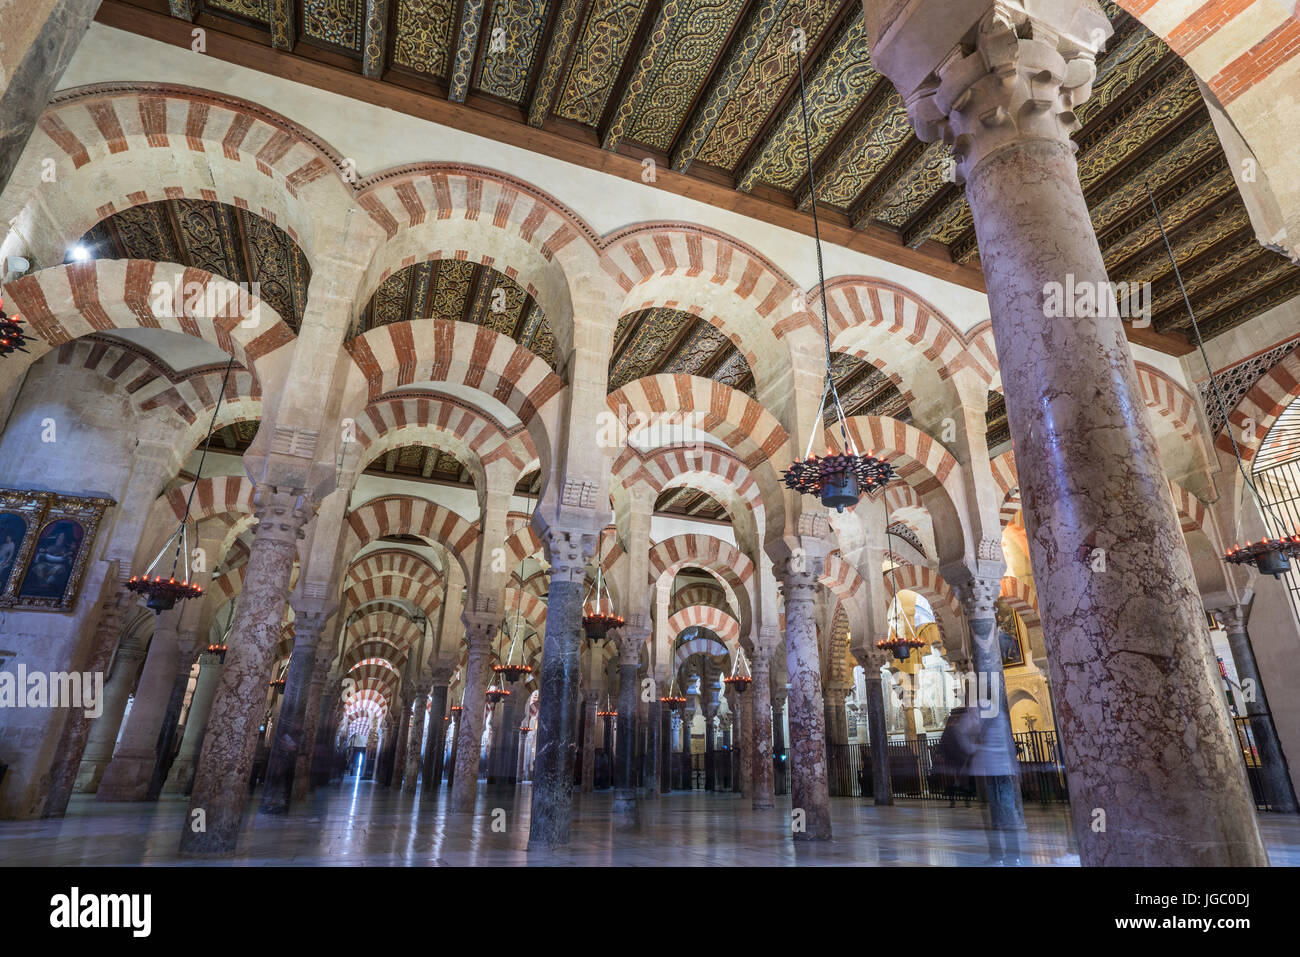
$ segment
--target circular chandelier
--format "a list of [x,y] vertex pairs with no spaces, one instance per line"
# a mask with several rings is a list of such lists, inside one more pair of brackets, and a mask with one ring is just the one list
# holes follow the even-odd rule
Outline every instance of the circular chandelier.
[[596,713],[598,717],[617,717],[619,712],[613,705],[608,693],[604,709],[598,709]]
[[892,617],[889,636],[875,643],[877,648],[887,651],[900,662],[908,661],[912,649],[922,647],[927,643],[920,639],[915,630],[914,622],[903,614],[895,582]]
[[[500,679],[500,675],[496,674],[485,693],[485,697],[490,703],[495,704],[509,696],[511,692]],[[492,671],[497,672],[497,668],[495,666]]]
[[[857,504],[863,495],[872,496],[896,476],[891,464],[874,456],[874,449],[862,454],[852,437],[834,379],[826,297],[824,270],[819,224],[816,182],[812,163],[811,142],[802,64],[799,64],[800,98],[816,250],[826,366],[825,387],[803,459],[794,462],[781,474],[785,485],[798,493],[819,498],[824,506],[840,512]],[[840,452],[828,449],[825,456],[812,455],[813,442],[819,430],[830,431],[823,423],[828,401],[838,423],[841,439]]]
[[220,643],[214,643],[209,645],[207,649],[208,653],[217,656],[220,663],[224,664],[226,654],[228,650],[228,646],[224,640]]
[[723,683],[736,692],[741,693],[745,692],[754,680],[751,673],[742,647],[738,647],[737,655],[731,675],[723,679]]
[[514,626],[512,630],[512,639],[503,663],[492,666],[497,679],[512,683],[532,672],[532,668],[523,662],[522,649],[520,639],[522,631],[520,613],[520,605],[522,594],[522,574],[520,574],[520,587],[516,589],[516,602]]
[[[209,425],[194,480],[191,484],[185,510],[178,527],[142,575],[133,575],[124,586],[130,591],[144,596],[146,606],[158,614],[173,608],[177,602],[200,596],[203,591],[202,587],[190,581],[188,537],[188,524],[195,495],[218,416],[224,400],[234,361],[233,352],[227,364],[221,388]],[[153,574],[169,548],[174,542],[176,547],[169,576],[165,579],[161,573]]]
[[[1282,533],[1275,537],[1265,537],[1254,543],[1247,542],[1229,547],[1223,555],[1224,562],[1236,565],[1252,565],[1261,574],[1268,574],[1277,579],[1291,568],[1290,559],[1300,556],[1300,530],[1292,526],[1271,511],[1248,474],[1229,420],[1227,406],[1215,372],[1207,354],[1198,324],[1161,217],[1160,212],[1150,185],[1145,184],[1162,238],[1187,310],[1199,350],[1209,373],[1210,382],[1238,468],[1267,528],[1271,525]],[[1285,534],[1288,527],[1292,534]]]
[[17,315],[9,316],[3,311],[3,299],[0,299],[0,357],[5,357],[16,351],[28,353],[26,346],[27,340],[21,317]]
[[681,694],[676,687],[676,674],[674,673],[671,678],[669,687],[664,695],[659,698],[660,704],[681,712],[687,700],[686,696]]
[[584,600],[582,622],[586,637],[593,642],[605,639],[612,628],[620,627],[625,623],[625,619],[613,611],[613,601],[607,586],[604,581],[602,564],[604,535],[602,530],[596,564],[596,577]]

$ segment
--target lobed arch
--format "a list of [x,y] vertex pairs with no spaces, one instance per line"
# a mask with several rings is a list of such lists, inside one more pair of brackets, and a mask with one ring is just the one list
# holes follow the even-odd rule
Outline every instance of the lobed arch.
[[576,213],[525,181],[483,167],[451,163],[426,163],[400,167],[377,174],[363,182],[356,201],[385,236],[365,275],[360,302],[366,302],[382,282],[397,271],[421,261],[449,258],[469,259],[504,273],[531,294],[550,321],[558,356],[570,355],[575,344],[574,317],[599,302],[591,316],[613,315],[618,292],[599,267],[600,255],[596,233]]
[[479,538],[478,527],[444,506],[408,495],[389,495],[375,498],[356,506],[348,513],[347,522],[351,532],[347,552],[353,554],[369,543],[392,534],[410,534],[442,545],[459,565],[466,579],[470,580]]
[[[122,209],[151,202],[184,198],[221,202],[254,212],[285,230],[314,264],[322,247],[334,241],[340,212],[353,204],[353,189],[344,179],[344,164],[337,152],[308,130],[279,114],[249,101],[222,93],[175,84],[99,83],[58,93],[40,117],[10,181],[11,200],[0,206],[0,214],[13,230],[2,251],[7,255],[22,253],[36,262],[61,262],[67,248],[101,220]],[[46,160],[56,163],[53,182],[46,175]]]

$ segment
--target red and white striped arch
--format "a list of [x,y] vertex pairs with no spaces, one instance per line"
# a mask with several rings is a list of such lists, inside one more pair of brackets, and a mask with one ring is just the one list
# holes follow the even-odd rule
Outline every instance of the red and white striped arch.
[[668,633],[675,638],[688,628],[697,627],[707,628],[723,640],[729,649],[734,649],[740,636],[740,624],[731,614],[711,605],[689,605],[672,614],[668,621]]
[[478,542],[478,527],[445,507],[414,496],[394,495],[372,499],[354,508],[346,518],[353,537],[349,547],[352,553],[368,544],[385,536],[396,534],[414,535],[443,545],[462,567],[468,580]]
[[[1296,399],[1300,397],[1300,350],[1292,350],[1250,388],[1229,415],[1228,421],[1235,430],[1235,435],[1243,460],[1248,462],[1253,459],[1278,416]],[[1216,439],[1216,447],[1230,456],[1233,452],[1232,440],[1224,430]]]
[[946,644],[960,641],[964,632],[962,624],[964,618],[960,604],[951,588],[936,570],[926,566],[904,565],[884,574],[886,593],[892,601],[896,578],[898,590],[912,591],[926,598],[938,622]]
[[1003,576],[1001,584],[1000,597],[1017,613],[1030,632],[1041,632],[1041,621],[1038,609],[1038,601],[1034,587],[1013,576]]

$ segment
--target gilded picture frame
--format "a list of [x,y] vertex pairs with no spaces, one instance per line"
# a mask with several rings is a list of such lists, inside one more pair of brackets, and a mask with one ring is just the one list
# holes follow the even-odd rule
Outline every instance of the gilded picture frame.
[[[108,498],[16,489],[0,489],[0,564],[9,555],[9,561],[0,571],[0,609],[70,612],[76,606],[85,572],[104,513],[115,501]],[[23,533],[21,542],[16,541],[19,530]]]

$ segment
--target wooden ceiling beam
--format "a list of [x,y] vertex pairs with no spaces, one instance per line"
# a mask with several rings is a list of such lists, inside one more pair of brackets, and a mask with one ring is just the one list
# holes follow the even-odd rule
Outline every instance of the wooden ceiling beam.
[[296,0],[271,0],[270,30],[272,47],[280,50],[291,51],[296,43],[297,39],[296,8]]
[[388,45],[388,38],[390,15],[390,0],[365,0],[366,8],[362,54],[362,74],[370,79],[378,79],[382,77]]
[[673,34],[671,17],[681,13],[676,3],[669,3],[664,0],[652,0],[652,10],[643,15],[639,29],[641,35],[639,44],[634,44],[639,51],[635,65],[623,81],[615,87],[616,95],[611,97],[611,118],[601,138],[603,149],[612,151],[618,148],[636,116],[639,97],[655,65],[656,55],[661,47]]
[[564,70],[570,56],[579,26],[583,18],[589,0],[561,0],[545,45],[545,53],[528,107],[527,124],[539,129],[544,125],[552,110]]
[[453,51],[453,59],[448,86],[448,99],[456,103],[464,103],[468,94],[475,64],[486,4],[486,0],[461,0],[461,15],[456,34],[456,44]]

